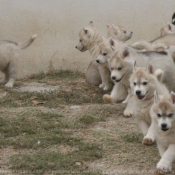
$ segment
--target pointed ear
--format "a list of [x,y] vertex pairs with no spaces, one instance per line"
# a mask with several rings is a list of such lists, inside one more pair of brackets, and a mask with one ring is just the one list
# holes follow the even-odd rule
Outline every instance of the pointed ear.
[[156,69],[155,73],[154,74],[160,83],[162,81],[163,73],[164,72],[160,69]]
[[154,103],[159,103],[160,99],[159,99],[157,91],[154,91]]
[[123,52],[121,56],[123,59],[129,56],[130,54],[128,48],[124,48]]
[[115,41],[111,36],[109,39],[110,48],[111,47],[114,52],[115,49]]
[[90,20],[89,25],[93,26],[94,24],[92,20],[91,22]]
[[116,30],[118,31],[119,27],[113,24],[112,23],[112,27]]
[[154,73],[154,69],[151,63],[149,62],[148,62],[146,67],[146,71],[150,74],[153,74]]
[[87,34],[88,34],[88,29],[87,28],[83,28],[84,33]]
[[133,72],[137,71],[136,70],[136,60],[133,65]]
[[175,94],[172,90],[170,94],[171,98],[171,101],[174,105],[175,101]]
[[112,25],[107,24],[107,28],[108,30],[111,26]]

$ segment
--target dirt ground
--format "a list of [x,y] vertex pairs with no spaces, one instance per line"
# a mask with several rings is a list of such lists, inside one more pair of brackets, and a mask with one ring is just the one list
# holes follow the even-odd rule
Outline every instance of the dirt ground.
[[42,73],[38,75],[33,75],[17,82],[14,88],[10,90],[0,86],[0,150],[0,174],[69,174],[96,175],[108,174],[111,175],[149,175],[153,174],[156,169],[156,164],[160,158],[155,144],[151,146],[145,146],[141,143],[143,137],[138,128],[134,117],[130,118],[124,118],[123,113],[126,104],[104,104],[102,100],[103,94],[108,93],[101,90],[97,87],[91,86],[86,83],[84,75],[77,72],[65,71],[58,71],[46,74]]

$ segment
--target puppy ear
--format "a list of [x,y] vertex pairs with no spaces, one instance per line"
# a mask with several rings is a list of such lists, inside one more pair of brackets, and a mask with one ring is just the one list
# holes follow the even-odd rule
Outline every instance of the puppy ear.
[[171,98],[171,101],[174,105],[175,101],[175,94],[172,90],[170,94]]
[[111,36],[109,39],[110,48],[111,47],[114,52],[115,49],[115,41]]
[[113,24],[112,23],[112,27],[116,30],[118,31],[119,29],[119,27]]
[[170,23],[168,21],[168,30],[171,31],[172,31],[172,27]]
[[136,70],[136,60],[133,65],[133,72],[137,71]]
[[90,20],[89,25],[93,26],[94,24],[92,20],[91,22]]
[[154,103],[159,103],[160,99],[159,99],[157,91],[155,89],[154,94]]
[[124,48],[124,50],[122,54],[122,57],[123,59],[129,56],[130,54],[128,48]]
[[163,72],[161,69],[156,69],[155,73],[154,74],[159,82],[162,82]]
[[83,28],[84,33],[89,37],[90,37],[90,34],[89,29],[85,28]]
[[150,74],[153,74],[154,73],[154,69],[151,63],[149,62],[148,62],[146,67],[146,71]]

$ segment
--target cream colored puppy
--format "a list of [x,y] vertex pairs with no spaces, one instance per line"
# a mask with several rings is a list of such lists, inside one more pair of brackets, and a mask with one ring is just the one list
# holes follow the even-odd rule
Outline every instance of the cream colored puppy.
[[0,84],[5,84],[6,87],[13,87],[14,83],[15,83],[17,71],[16,66],[17,65],[16,58],[20,56],[19,55],[20,50],[24,49],[29,46],[31,45],[31,44],[35,39],[37,35],[33,35],[30,39],[23,43],[18,43],[11,41],[1,40],[0,43],[0,69],[4,74],[5,75],[3,79],[0,82]]
[[[97,30],[92,21],[91,21],[88,26],[83,28],[79,33],[79,41],[76,47],[79,51],[84,52],[88,50],[90,53],[92,57],[92,61],[91,64],[95,67],[97,67],[98,71],[99,71],[102,82],[99,86],[101,88],[103,88],[103,90],[108,90],[112,87],[112,83],[110,77],[110,72],[108,67],[108,63],[100,64],[97,62],[96,61],[97,56],[98,58],[99,52],[99,45],[103,42],[103,38],[101,33]],[[91,78],[93,78],[92,76]]]
[[[113,25],[107,25],[107,36],[111,38],[112,36],[115,39],[119,40],[124,42],[128,40],[132,37],[132,32],[130,32],[123,28],[123,27],[112,24]],[[92,62],[91,62],[87,70],[86,75],[87,82],[94,85],[99,85],[103,88],[101,77],[98,70],[96,65]],[[96,62],[100,64],[106,64],[107,60],[107,57],[108,59],[110,54],[109,52],[111,52],[111,48],[109,48],[108,39],[107,40],[104,36],[103,39],[103,40],[99,47],[100,47],[100,56],[102,52],[102,49],[109,50],[108,54],[104,53],[101,57],[97,57]]]
[[132,114],[136,117],[138,125],[142,132],[144,136],[147,134],[148,129],[151,124],[151,120],[149,112],[154,100],[154,92],[155,90],[159,92],[160,94],[165,95],[169,95],[169,92],[165,85],[162,84],[161,81],[163,77],[163,71],[159,69],[155,71],[154,70],[153,66],[149,63],[148,62],[147,68],[141,67],[136,68],[134,65],[134,68],[133,73],[130,78],[130,83],[131,91],[133,95],[129,101],[126,108],[123,114],[128,116],[128,112],[129,110],[129,114],[132,109]]
[[175,103],[175,93],[171,91],[171,99],[169,96],[158,94],[155,91],[154,98],[154,103],[150,111],[152,122],[147,134],[144,138],[143,140],[143,144],[152,144],[155,140],[157,144],[157,145],[161,158],[157,165],[157,169],[162,171],[164,172],[168,172],[172,171],[172,166],[173,162],[175,159]]
[[164,84],[165,82],[169,90],[175,90],[175,78],[175,69],[173,61],[171,56],[169,52],[138,52],[127,45],[127,44],[123,43],[118,46],[119,49],[114,54],[110,60],[109,58],[109,63],[111,70],[111,79],[115,82],[115,86],[113,88],[110,95],[106,94],[103,96],[103,100],[108,103],[115,103],[116,101],[120,101],[126,99],[128,91],[130,87],[129,78],[132,73],[133,69],[133,65],[136,60],[138,66],[141,67],[145,67],[145,66],[149,60],[156,70],[160,68],[164,73],[163,79],[162,80]]

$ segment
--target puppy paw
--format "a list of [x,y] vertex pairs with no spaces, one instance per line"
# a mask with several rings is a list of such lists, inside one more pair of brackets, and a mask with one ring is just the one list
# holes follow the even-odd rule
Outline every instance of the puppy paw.
[[9,82],[5,84],[6,87],[11,88],[13,87],[13,83]]
[[104,86],[105,85],[101,84],[100,83],[99,88],[103,88]]
[[165,160],[161,159],[158,163],[157,165],[157,169],[161,170],[165,173],[168,173],[172,171],[172,167],[171,163]]
[[108,86],[104,86],[103,89],[105,91],[109,90],[111,88]]
[[157,169],[154,173],[154,175],[164,175],[164,174],[163,170],[159,169]]
[[121,103],[127,103],[129,101],[125,100]]
[[146,137],[146,135],[143,139],[142,143],[145,145],[152,145],[154,143],[154,139],[153,139],[149,137]]
[[129,109],[125,110],[124,111],[124,116],[127,117],[132,117],[133,113],[133,110]]
[[106,103],[113,103],[113,101],[111,97],[109,96],[111,95],[106,94],[104,95],[103,96],[103,101]]

